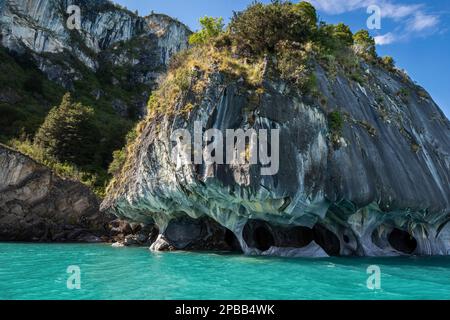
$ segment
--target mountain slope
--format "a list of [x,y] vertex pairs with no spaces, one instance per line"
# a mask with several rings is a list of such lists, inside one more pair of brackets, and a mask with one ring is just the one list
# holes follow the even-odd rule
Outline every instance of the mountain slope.
[[[138,119],[145,115],[148,98],[165,72],[171,56],[188,46],[189,29],[181,23],[164,15],[152,14],[146,17],[141,17],[106,0],[87,1],[45,0],[28,1],[24,0],[1,0],[0,5],[0,96],[0,108],[1,116],[0,140],[5,143],[19,139],[32,142],[34,135],[52,107],[60,104],[64,93],[70,91],[74,100],[94,108],[96,125],[99,133],[96,160],[90,167],[81,169],[99,177],[95,183],[99,188],[103,188],[107,169],[112,160],[113,151],[123,148],[126,136]],[[81,19],[81,30],[70,30],[67,25],[69,15],[66,10],[72,5],[80,7]]]

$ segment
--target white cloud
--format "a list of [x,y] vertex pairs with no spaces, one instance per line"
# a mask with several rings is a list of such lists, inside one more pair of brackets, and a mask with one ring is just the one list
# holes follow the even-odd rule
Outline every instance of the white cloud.
[[403,4],[399,3],[394,0],[306,0],[315,6],[319,10],[323,11],[328,14],[339,14],[367,8],[372,5],[380,6],[382,18],[388,18],[398,22],[400,25],[395,31],[402,36],[397,36],[392,31],[375,37],[376,43],[380,45],[385,45],[422,33],[432,30],[439,24],[440,20],[438,16],[426,13],[424,4]]
[[409,24],[410,28],[415,31],[421,31],[435,27],[439,22],[439,18],[436,16],[426,14],[422,12],[417,12],[413,18],[411,20]]
[[360,9],[369,7],[371,5],[376,5],[380,7],[384,17],[393,18],[397,19],[412,15],[415,12],[420,9],[423,5],[419,4],[407,5],[403,5],[395,4],[387,0],[330,0],[305,0],[312,4],[318,9],[323,11],[329,14],[341,14],[347,12],[354,11]]
[[410,5],[399,5],[386,2],[384,2],[380,5],[382,15],[383,17],[396,19],[396,20],[410,16],[419,10],[424,6],[420,4]]
[[306,0],[313,5],[318,9],[323,11],[329,14],[340,14],[345,12],[352,11],[365,7],[367,7],[371,4],[370,1],[364,0],[337,0],[333,1],[325,0]]
[[374,37],[375,41],[377,45],[386,45],[390,44],[394,42],[398,39],[396,35],[395,35],[391,32],[388,33],[383,35],[382,35]]

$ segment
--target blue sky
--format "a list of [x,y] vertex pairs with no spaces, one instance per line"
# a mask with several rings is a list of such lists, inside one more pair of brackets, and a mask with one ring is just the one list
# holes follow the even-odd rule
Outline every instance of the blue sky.
[[[372,35],[376,37],[378,44],[378,51],[380,55],[390,55],[394,57],[398,67],[405,69],[412,79],[429,91],[434,99],[450,119],[450,0],[429,1],[423,0],[307,0],[316,6],[320,19],[330,23],[345,22],[355,31],[363,28],[367,29],[367,19],[371,16],[367,12],[367,8],[374,3],[381,9],[381,29],[371,31]],[[140,15],[148,15],[151,11],[168,14],[186,24],[194,31],[199,28],[198,18],[205,15],[217,17],[221,16],[228,21],[234,11],[244,10],[253,0],[113,0],[131,10],[138,10]],[[268,0],[263,0],[262,2],[271,2]]]

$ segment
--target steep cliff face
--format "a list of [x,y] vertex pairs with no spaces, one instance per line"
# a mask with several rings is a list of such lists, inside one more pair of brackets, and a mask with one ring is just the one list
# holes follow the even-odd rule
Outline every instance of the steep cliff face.
[[150,245],[158,233],[153,224],[128,223],[127,221],[119,220],[115,216],[99,212],[99,200],[88,188],[80,183],[60,178],[48,168],[36,162],[24,155],[0,144],[0,241],[57,242],[114,242],[122,246]]
[[[44,0],[0,0],[0,142],[12,145],[13,140],[25,138],[32,140],[51,109],[60,104],[64,95],[69,91],[75,100],[95,109],[93,120],[97,128],[95,161],[77,169],[95,175],[93,184],[101,187],[108,178],[108,169],[113,159],[113,152],[123,148],[127,134],[139,119],[146,114],[148,100],[160,77],[165,73],[170,56],[188,47],[189,29],[181,23],[164,15],[157,14],[141,17],[106,0]],[[79,7],[79,29],[77,25],[77,11]]]
[[28,157],[0,145],[0,240],[5,241],[69,241],[96,242],[108,239],[109,233],[109,222],[113,221],[112,216],[98,213],[99,203],[95,195],[86,187],[79,183],[61,179],[45,167],[37,163]]
[[[126,72],[122,72],[124,79],[108,75],[99,80],[116,85],[134,87],[145,84],[147,89],[134,94],[131,102],[123,99],[114,103],[119,114],[123,112],[124,104],[138,104],[139,113],[145,113],[145,108],[142,108],[149,96],[148,88],[154,87],[159,76],[164,72],[170,58],[173,54],[187,47],[190,31],[186,26],[166,16],[154,14],[144,18],[137,15],[106,0],[89,1],[85,0],[2,0],[0,6],[0,36],[2,46],[13,52],[31,54],[38,66],[50,79],[59,83],[67,89],[74,90],[74,81],[89,81],[95,73],[109,69],[112,65],[121,66]],[[67,9],[74,4],[80,8],[80,30],[68,28],[69,17],[74,14]],[[97,97],[112,94],[105,90],[96,89],[93,95]]]
[[[96,68],[95,57],[86,56],[91,52],[98,53],[116,43],[122,41],[127,41],[136,36],[147,34],[155,34],[162,38],[159,47],[172,53],[186,47],[187,36],[190,32],[185,26],[166,16],[153,14],[145,18],[139,16],[125,9],[119,7],[106,0],[87,1],[83,0],[38,0],[34,1],[16,0],[4,0],[0,6],[1,14],[0,22],[2,29],[2,44],[6,47],[12,49],[20,49],[20,46],[24,46],[37,53],[57,53],[66,50],[83,54],[82,58],[86,65],[94,69]],[[71,5],[77,5],[80,9],[80,30],[73,31],[68,28],[68,18],[74,12],[67,12]],[[159,62],[166,63],[167,59],[164,54]],[[73,39],[77,32],[80,39]]]
[[[218,70],[217,60],[210,65],[212,72],[205,74],[194,68],[188,87],[171,106],[172,111],[158,114],[145,122],[140,136],[130,150],[131,155],[122,174],[111,187],[109,195],[102,205],[104,210],[136,221],[156,221],[162,234],[151,248],[160,249],[171,245],[179,249],[185,248],[187,243],[204,239],[200,234],[196,238],[189,232],[184,236],[172,236],[173,224],[180,230],[189,229],[190,223],[180,224],[179,219],[193,220],[209,216],[208,225],[224,227],[223,240],[231,246],[236,238],[245,253],[290,256],[317,256],[340,255],[379,256],[410,254],[425,255],[450,255],[450,132],[450,123],[429,95],[400,71],[390,71],[360,60],[361,79],[351,80],[340,68],[332,75],[316,62],[314,70],[319,96],[306,95],[281,79],[271,68],[272,61],[267,59],[261,88],[257,90],[245,84],[242,78],[234,78]],[[172,161],[171,152],[175,144],[170,137],[176,129],[187,129],[193,138],[196,120],[204,131],[217,128],[225,134],[225,129],[279,129],[279,172],[274,175],[261,176],[261,165],[224,164],[178,165]],[[333,115],[342,120],[342,126],[337,125]]]
[[[89,57],[89,51],[96,53],[116,42],[130,39],[134,36],[143,32],[143,23],[138,17],[130,12],[116,8],[106,0],[86,1],[59,1],[55,0],[35,1],[6,0],[1,14],[2,34],[2,43],[6,48],[23,50],[22,45],[36,53],[60,53],[66,50],[73,52],[91,69],[96,69],[95,57]],[[67,10],[71,4],[80,6],[81,27],[80,31],[72,31],[67,28],[68,15]],[[75,41],[76,32],[80,35],[79,42]]]

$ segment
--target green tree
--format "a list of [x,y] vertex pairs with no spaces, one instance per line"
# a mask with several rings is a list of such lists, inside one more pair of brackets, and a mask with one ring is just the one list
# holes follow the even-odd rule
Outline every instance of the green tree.
[[303,20],[307,22],[310,26],[311,27],[316,26],[318,22],[317,14],[316,10],[313,5],[312,6],[309,2],[303,1],[302,1],[297,4],[294,4],[294,10],[298,15],[302,16]]
[[209,17],[205,16],[199,20],[202,27],[201,30],[191,35],[189,39],[189,43],[193,45],[200,44],[204,44],[220,35],[224,29],[223,17],[217,18]]
[[353,34],[348,26],[343,23],[340,23],[335,26],[334,27],[334,31],[333,36],[344,45],[349,46],[353,45],[354,41],[353,38]]
[[336,52],[334,51],[353,45],[353,34],[348,26],[342,23],[336,25],[328,24],[321,22],[319,26],[316,39],[319,44],[330,53]]
[[356,51],[357,53],[367,57],[374,58],[376,58],[377,54],[376,55],[375,41],[373,37],[371,36],[367,30],[361,30],[357,32],[356,32],[353,37]]
[[284,41],[288,41],[301,43],[306,41],[311,38],[315,31],[317,19],[314,8],[307,3],[293,4],[289,2],[273,0],[270,4],[266,5],[257,2],[252,4],[243,12],[235,13],[229,26],[230,36],[233,43],[241,54],[251,56],[274,52],[279,42]]
[[344,123],[344,120],[342,114],[338,111],[332,111],[334,112],[330,112],[328,116],[329,127],[332,133],[335,134],[340,135],[342,131]]
[[395,68],[395,63],[394,59],[390,56],[384,56],[381,60],[382,64],[387,68],[391,70]]
[[93,121],[93,109],[82,105],[82,104],[73,102],[70,93],[66,93],[63,98],[61,104],[51,110],[35,136],[35,144],[42,149],[44,153],[60,162],[69,162],[80,166],[93,164],[96,159],[96,148],[98,144],[98,131]]

